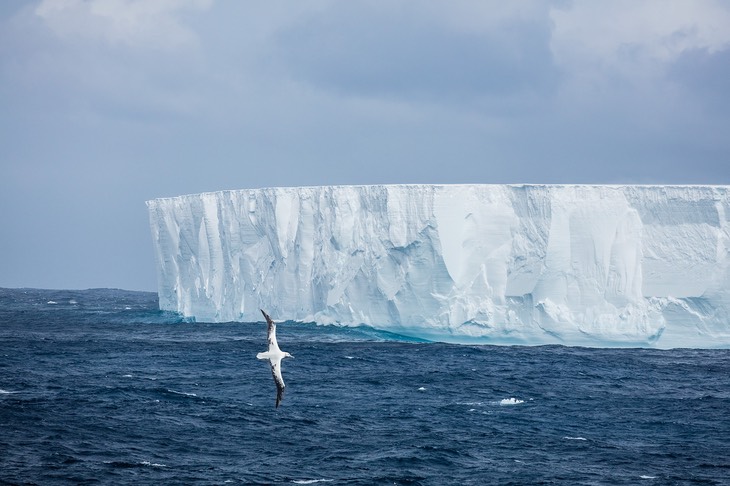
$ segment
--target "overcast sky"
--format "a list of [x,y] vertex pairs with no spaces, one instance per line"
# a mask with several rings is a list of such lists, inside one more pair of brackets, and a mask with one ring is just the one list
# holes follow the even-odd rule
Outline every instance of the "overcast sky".
[[324,0],[259,1],[209,0],[2,0],[0,12],[0,287],[157,289],[146,199],[217,190],[277,186],[394,183],[730,183],[730,2],[719,0],[508,1]]

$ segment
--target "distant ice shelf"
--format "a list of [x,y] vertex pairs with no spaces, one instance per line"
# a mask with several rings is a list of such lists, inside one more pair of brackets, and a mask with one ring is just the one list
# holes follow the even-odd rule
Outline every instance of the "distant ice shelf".
[[344,325],[366,325],[410,336],[441,341],[510,344],[558,344],[591,346],[730,347],[730,186],[480,185],[371,185],[247,189],[156,199],[147,202],[155,251],[161,308],[201,321],[258,321],[262,307],[276,319]]

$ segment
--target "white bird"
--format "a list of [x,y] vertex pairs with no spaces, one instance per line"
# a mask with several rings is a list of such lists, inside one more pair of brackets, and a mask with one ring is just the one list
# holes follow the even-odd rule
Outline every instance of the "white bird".
[[281,372],[281,362],[283,358],[288,357],[294,358],[290,353],[281,351],[278,345],[276,337],[276,325],[272,319],[262,310],[261,311],[267,322],[268,326],[268,351],[256,354],[258,359],[265,359],[269,360],[275,384],[277,388],[276,407],[278,407],[283,398],[285,386]]

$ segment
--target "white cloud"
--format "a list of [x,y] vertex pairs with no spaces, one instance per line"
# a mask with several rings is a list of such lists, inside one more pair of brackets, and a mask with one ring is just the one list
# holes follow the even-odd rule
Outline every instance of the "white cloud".
[[730,43],[730,4],[717,0],[617,0],[602,2],[580,0],[572,3],[566,8],[553,9],[551,15],[554,25],[551,47],[558,62],[566,66],[577,67],[583,64],[599,64],[605,67],[618,68],[632,57],[641,62],[671,62],[688,49],[707,49],[710,53],[727,48]]
[[186,10],[204,10],[210,7],[212,0],[43,0],[34,12],[58,35],[65,38],[78,38],[84,40],[102,40],[112,45],[168,49],[195,43],[197,39],[195,33],[180,22],[179,13]]

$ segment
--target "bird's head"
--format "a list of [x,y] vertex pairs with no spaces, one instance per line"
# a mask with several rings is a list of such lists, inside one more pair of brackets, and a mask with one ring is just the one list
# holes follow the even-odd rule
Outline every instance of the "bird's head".
[[284,352],[284,357],[294,358],[294,356],[287,352]]

